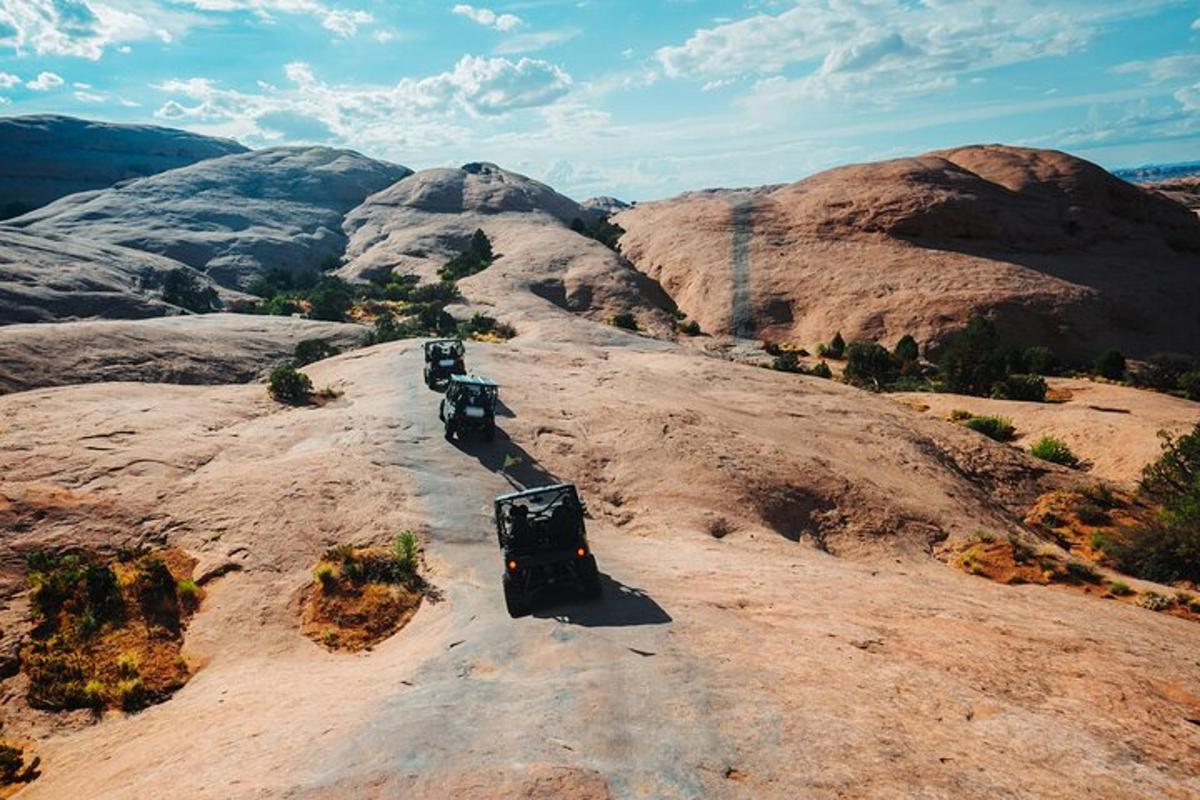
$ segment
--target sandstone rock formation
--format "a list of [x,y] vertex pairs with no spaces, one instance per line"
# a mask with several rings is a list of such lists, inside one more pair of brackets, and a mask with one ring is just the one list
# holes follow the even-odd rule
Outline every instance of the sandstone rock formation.
[[257,276],[273,268],[296,272],[335,266],[346,243],[341,231],[343,215],[373,193],[410,173],[406,168],[369,159],[353,152],[322,147],[279,147],[217,158],[104,190],[70,196],[9,222],[33,233],[77,236],[163,255],[208,273],[217,282],[230,287],[245,287]]
[[123,125],[47,114],[0,118],[0,199],[0,219],[16,216],[47,204],[69,194],[108,187],[121,181],[148,176],[210,158],[247,151],[245,147],[231,140],[213,138],[174,129],[143,125]]
[[255,380],[273,366],[290,358],[299,340],[324,338],[345,349],[356,345],[365,332],[361,326],[281,317],[237,314],[205,314],[137,320],[105,320],[0,326],[0,394],[53,386],[108,381],[195,384],[230,384]]
[[587,214],[581,206],[542,183],[488,163],[472,163],[458,169],[436,169],[419,172],[374,195],[347,215],[344,229],[349,239],[345,265],[338,274],[353,280],[381,277],[391,272],[416,274],[425,280],[437,280],[437,270],[466,247],[477,228],[489,235],[498,258],[492,268],[459,283],[467,297],[493,309],[490,313],[503,318],[515,303],[527,304],[536,295],[534,306],[551,304],[603,321],[620,312],[632,312],[648,329],[667,330],[670,301],[655,284],[606,247],[569,229],[570,222]]
[[[160,294],[164,279],[174,269],[191,269],[171,259],[115,245],[93,244],[80,238],[54,234],[41,235],[0,225],[0,325],[27,322],[45,322],[92,318],[131,319],[181,313],[181,309],[165,302]],[[218,295],[227,300],[237,299],[238,293],[217,287]],[[201,286],[212,285],[208,277],[198,272],[193,276]]]
[[1197,351],[1200,346],[1200,320],[1194,312],[1200,299],[1200,220],[1173,201],[1125,183],[1090,163],[1063,153],[998,146],[979,146],[830,170],[795,184],[747,190],[697,192],[623,211],[614,220],[626,229],[621,248],[637,267],[658,281],[705,330],[804,343],[824,341],[839,329],[847,339],[864,338],[891,344],[908,332],[933,345],[975,313],[992,314],[1014,344],[1052,344],[1063,353],[1087,358],[1110,346],[1140,355],[1157,350]]

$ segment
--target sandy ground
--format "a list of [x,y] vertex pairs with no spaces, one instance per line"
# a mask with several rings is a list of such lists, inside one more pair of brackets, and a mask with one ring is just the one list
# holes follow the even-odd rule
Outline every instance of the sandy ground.
[[1048,379],[1052,391],[1070,396],[1062,403],[1025,403],[947,394],[900,393],[889,396],[913,408],[927,407],[927,414],[946,418],[952,410],[961,409],[977,415],[998,415],[1010,418],[1016,429],[1015,446],[1026,450],[1043,435],[1062,438],[1084,462],[1082,469],[1088,474],[1113,481],[1131,483],[1139,479],[1143,466],[1156,458],[1161,449],[1157,431],[1166,431],[1174,435],[1191,430],[1200,420],[1200,403],[1168,395],[1083,379]]

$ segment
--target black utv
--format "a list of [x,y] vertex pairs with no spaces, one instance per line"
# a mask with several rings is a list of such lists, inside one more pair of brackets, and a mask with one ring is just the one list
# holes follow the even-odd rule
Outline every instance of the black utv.
[[449,379],[439,410],[439,418],[444,422],[446,439],[462,438],[469,433],[479,433],[486,441],[491,441],[495,434],[495,413],[498,397],[498,386],[489,379],[473,375],[452,375]]
[[424,345],[424,379],[428,388],[436,390],[441,390],[452,375],[466,374],[464,361],[465,349],[461,339],[440,339],[426,341]]
[[503,590],[508,613],[515,618],[528,614],[538,594],[555,587],[574,588],[585,599],[599,599],[602,591],[596,561],[588,545],[584,519],[584,508],[573,484],[559,484],[498,496],[495,501],[495,521],[498,539],[504,560]]

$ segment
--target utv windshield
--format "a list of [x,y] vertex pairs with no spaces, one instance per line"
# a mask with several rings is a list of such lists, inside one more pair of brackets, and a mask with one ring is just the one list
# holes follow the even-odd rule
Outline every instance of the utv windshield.
[[496,387],[457,383],[455,383],[454,396],[456,400],[460,400],[467,405],[476,407],[491,408],[494,404],[496,396]]

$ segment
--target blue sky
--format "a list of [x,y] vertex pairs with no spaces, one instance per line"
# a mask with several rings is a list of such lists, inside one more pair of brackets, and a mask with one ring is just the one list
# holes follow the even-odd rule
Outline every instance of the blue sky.
[[418,169],[487,159],[547,181],[576,198],[606,193],[629,199],[652,199],[692,189],[792,181],[828,166],[924,152],[939,147],[994,141],[1066,149],[1109,167],[1200,159],[1200,1],[1152,0],[524,0],[467,4],[418,0],[0,0],[0,114],[55,112],[115,121],[163,124],[237,139],[252,147],[301,142],[345,146]]

